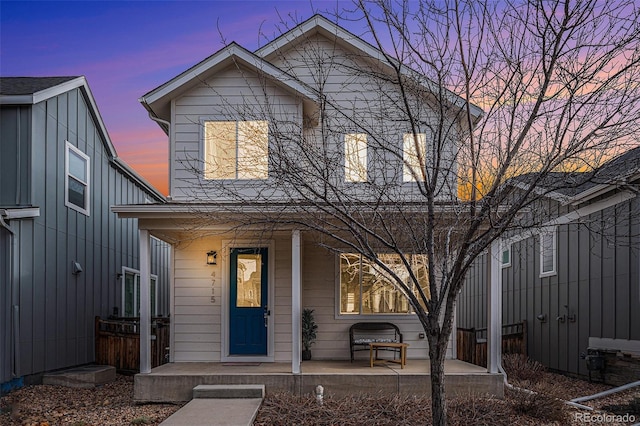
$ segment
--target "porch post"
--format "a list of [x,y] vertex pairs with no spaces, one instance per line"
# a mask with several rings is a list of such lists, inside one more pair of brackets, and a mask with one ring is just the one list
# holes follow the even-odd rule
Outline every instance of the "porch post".
[[487,256],[488,284],[487,289],[488,316],[487,321],[487,369],[489,373],[498,373],[501,355],[502,335],[502,277],[500,256],[501,252],[501,243],[499,239],[495,239],[492,243]]
[[295,229],[292,233],[292,282],[291,286],[292,300],[292,374],[300,374],[301,342],[301,254],[300,231]]
[[151,370],[151,341],[150,294],[150,239],[149,230],[139,229],[139,240],[140,248],[139,252],[140,262],[140,373],[149,373]]

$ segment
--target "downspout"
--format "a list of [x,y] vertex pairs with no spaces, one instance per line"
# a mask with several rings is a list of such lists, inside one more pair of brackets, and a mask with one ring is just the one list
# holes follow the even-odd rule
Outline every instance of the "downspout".
[[[169,140],[169,162],[168,166],[169,170],[168,169],[169,175],[169,191],[171,191],[171,170],[172,166],[171,161],[172,154],[171,149],[171,124],[169,121],[161,119],[153,115],[150,109],[144,100],[144,104],[147,106],[149,118],[154,121],[167,127],[167,133]],[[167,199],[171,199],[171,194],[167,195]]]

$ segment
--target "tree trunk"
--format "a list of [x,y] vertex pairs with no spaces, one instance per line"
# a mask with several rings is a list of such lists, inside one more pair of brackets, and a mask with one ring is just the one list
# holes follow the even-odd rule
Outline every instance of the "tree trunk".
[[429,339],[429,345],[431,377],[432,422],[434,426],[445,426],[447,423],[447,414],[445,390],[445,381],[444,360],[446,352],[446,345],[441,345],[438,338],[434,337],[433,339]]

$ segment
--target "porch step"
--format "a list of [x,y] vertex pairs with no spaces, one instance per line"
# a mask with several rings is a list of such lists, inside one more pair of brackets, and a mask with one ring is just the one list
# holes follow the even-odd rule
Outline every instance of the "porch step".
[[236,385],[199,385],[193,388],[193,399],[233,399],[231,398],[245,399],[264,398],[265,394],[265,386],[256,384],[238,384]]

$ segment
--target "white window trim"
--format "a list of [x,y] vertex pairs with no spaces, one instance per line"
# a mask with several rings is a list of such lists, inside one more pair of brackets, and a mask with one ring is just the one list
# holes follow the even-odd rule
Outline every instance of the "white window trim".
[[[140,278],[140,271],[135,269],[122,266],[121,285],[121,305],[120,309],[121,315],[119,316],[125,317],[125,281],[127,273],[134,274],[134,289],[133,300],[134,312],[138,312],[139,308],[136,304],[137,304],[137,287],[135,284],[137,276],[138,283]],[[149,274],[152,281],[150,284],[155,286],[155,301],[154,306],[151,307],[151,316],[158,316],[158,276],[154,274]]]
[[[216,181],[246,181],[250,182],[257,181],[265,181],[270,178],[269,165],[270,146],[269,139],[269,128],[271,123],[267,120],[250,120],[228,119],[217,117],[199,117],[200,125],[200,152],[201,170],[202,179],[207,182]],[[207,143],[206,139],[207,133],[206,127],[208,122],[236,122],[236,130],[235,145],[236,149],[235,168],[235,178],[225,178],[207,177]],[[242,122],[250,122],[252,121],[265,121],[267,124],[267,153],[266,176],[262,177],[254,177],[250,178],[240,177],[241,172],[239,168],[241,160],[238,155],[238,124]]]
[[[501,244],[500,258],[501,266],[502,268],[506,268],[511,267],[512,263],[512,249],[511,244],[510,242],[502,241]],[[509,253],[508,255],[509,261],[506,263],[503,262],[504,258],[504,253],[505,251]]]
[[[539,234],[539,265],[540,271],[539,278],[547,277],[557,275],[557,227],[554,226],[541,230]],[[543,239],[545,235],[549,235],[547,234],[551,234],[552,240],[552,269],[548,271],[543,271],[544,251]]]
[[[345,182],[350,183],[360,183],[368,181],[368,142],[366,133],[349,133],[344,135],[344,155],[345,165],[344,169],[345,175]],[[348,149],[349,142],[353,144],[356,152],[351,152]],[[352,162],[349,160],[355,160],[356,169],[352,170]],[[358,147],[361,143],[362,146]]]
[[[423,170],[426,166],[427,148],[427,135],[425,132],[413,133],[408,132],[402,135],[402,183],[420,182],[424,182]],[[415,152],[416,157],[415,160],[419,160],[422,155],[422,163],[412,164],[414,158],[410,158],[406,148],[407,143],[412,144],[412,151],[415,147],[413,139],[416,137],[420,140],[421,144],[417,147],[424,152]],[[419,169],[414,171],[415,166]],[[411,138],[408,141],[407,138]]]
[[[90,216],[90,157],[66,140],[65,147],[65,174],[64,178],[65,206],[77,211],[87,216]],[[74,204],[69,201],[69,151],[71,150],[86,161],[86,182],[82,182],[86,185],[85,200],[86,210]],[[73,178],[77,180],[74,176]]]
[[[335,303],[335,319],[352,319],[385,320],[389,321],[393,319],[398,320],[415,318],[416,313],[415,312],[412,305],[409,303],[410,308],[408,313],[389,313],[367,314],[361,313],[361,308],[359,313],[342,313],[340,305],[341,296],[340,291],[341,287],[340,278],[340,253],[337,253],[335,260],[337,275],[336,274],[335,291],[335,299],[338,303]],[[362,303],[361,298],[359,303]]]

